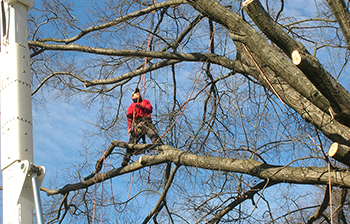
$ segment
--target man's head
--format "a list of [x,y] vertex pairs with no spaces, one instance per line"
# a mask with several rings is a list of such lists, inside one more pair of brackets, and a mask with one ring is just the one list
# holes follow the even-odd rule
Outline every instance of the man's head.
[[142,100],[139,89],[137,87],[135,90],[131,95],[131,97],[134,103],[137,103],[142,101]]

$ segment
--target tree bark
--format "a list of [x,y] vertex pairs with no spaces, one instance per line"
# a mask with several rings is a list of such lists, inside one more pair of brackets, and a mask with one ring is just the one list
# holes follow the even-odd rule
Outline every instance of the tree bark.
[[[305,97],[298,91],[290,86],[286,81],[277,75],[267,67],[263,67],[260,69],[264,72],[264,77],[257,68],[254,69],[254,64],[247,51],[245,51],[242,44],[236,43],[239,59],[250,69],[246,75],[250,75],[260,82],[259,84],[270,90],[273,93],[281,98],[283,102],[294,110],[307,122],[311,123],[331,140],[346,145],[350,144],[350,135],[349,128],[335,120],[334,120],[332,116],[324,112]],[[303,84],[306,86],[313,85],[309,82]],[[260,64],[262,63],[257,57],[257,63]]]
[[350,147],[349,147],[345,145],[340,144],[337,142],[336,142],[332,144],[329,150],[328,155],[336,160],[345,164],[349,166],[350,166]]

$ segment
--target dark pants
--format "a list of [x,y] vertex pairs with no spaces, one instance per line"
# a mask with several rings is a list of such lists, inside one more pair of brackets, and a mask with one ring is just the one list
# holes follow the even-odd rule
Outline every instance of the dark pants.
[[[134,121],[135,125],[133,130],[130,134],[129,144],[137,144],[142,138],[145,145],[145,134],[151,140],[154,145],[156,143],[163,144],[157,133],[157,130],[153,124],[151,118],[147,117],[142,118]],[[126,153],[124,157],[124,161],[129,162],[130,158],[134,151],[133,149],[129,148],[127,148]]]

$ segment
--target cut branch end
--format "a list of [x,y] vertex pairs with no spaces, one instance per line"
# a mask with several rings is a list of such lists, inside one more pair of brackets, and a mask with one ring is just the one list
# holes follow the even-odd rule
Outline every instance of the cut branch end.
[[336,142],[332,144],[329,150],[328,154],[330,157],[334,157],[337,152],[339,147],[339,143]]
[[255,0],[247,0],[243,2],[243,7],[245,7],[249,4]]
[[294,50],[292,53],[291,58],[292,56],[293,63],[294,65],[298,65],[300,64],[302,59],[301,60],[301,56],[298,50]]
[[350,147],[345,145],[340,144],[336,142],[332,144],[328,152],[328,155],[338,161],[349,166],[350,166]]

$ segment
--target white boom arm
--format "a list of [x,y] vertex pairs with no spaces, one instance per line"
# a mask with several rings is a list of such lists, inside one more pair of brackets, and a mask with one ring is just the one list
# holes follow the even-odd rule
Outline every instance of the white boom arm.
[[45,168],[33,165],[33,145],[32,122],[31,89],[30,62],[30,55],[28,46],[27,21],[27,14],[29,9],[33,6],[34,0],[1,0],[1,25],[2,31],[0,60],[1,90],[1,166],[3,181],[3,223],[6,224],[10,223],[33,224],[33,208],[36,207],[37,219],[37,223],[42,223],[42,217],[39,192],[45,173]]

